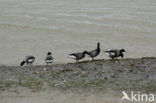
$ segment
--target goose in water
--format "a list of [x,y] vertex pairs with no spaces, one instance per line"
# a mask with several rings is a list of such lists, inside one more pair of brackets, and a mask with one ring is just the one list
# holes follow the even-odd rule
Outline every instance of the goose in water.
[[117,50],[119,49],[116,49],[108,51],[103,51],[112,59],[120,57],[123,58],[124,56],[123,52],[126,52],[125,49],[123,49]]
[[53,62],[53,60],[52,53],[50,52],[48,52],[46,58],[45,56],[45,61],[47,64],[47,65]]
[[90,56],[92,59],[93,62],[94,58],[94,57],[98,56],[100,53],[100,43],[98,41],[97,46],[97,48],[96,49],[91,51],[87,51],[86,54]]
[[31,64],[35,61],[35,57],[33,56],[26,56],[25,60],[22,61],[20,65],[23,66],[26,62],[27,66],[28,64],[33,65]]
[[75,59],[77,63],[78,61],[79,63],[79,60],[83,59],[85,57],[86,51],[82,52],[81,54],[81,52],[69,54],[69,56],[67,57]]

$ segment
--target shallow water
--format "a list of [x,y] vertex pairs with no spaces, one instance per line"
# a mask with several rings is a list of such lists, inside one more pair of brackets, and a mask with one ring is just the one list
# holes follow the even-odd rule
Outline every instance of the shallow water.
[[[156,55],[156,15],[156,0],[0,0],[0,64],[19,65],[20,61],[27,55],[32,55],[36,56],[36,64],[44,64],[44,57],[48,51],[52,51],[54,58],[55,63],[61,63],[72,62],[73,60],[69,59],[68,56],[69,53],[82,51],[87,50],[91,50],[96,48],[96,43],[100,41],[101,45],[102,51],[117,48],[125,48],[127,52],[125,53],[125,57],[133,57],[152,56]],[[102,52],[97,58],[109,58]]]

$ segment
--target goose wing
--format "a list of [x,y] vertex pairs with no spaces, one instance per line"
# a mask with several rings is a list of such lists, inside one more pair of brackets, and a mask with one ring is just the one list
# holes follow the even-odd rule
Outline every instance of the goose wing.
[[110,52],[115,53],[116,56],[119,56],[120,54],[120,50],[116,49],[112,50],[110,50]]
[[47,56],[45,59],[45,61],[50,63],[53,62],[53,57],[51,56]]
[[117,50],[113,49],[115,50],[105,51],[104,50],[105,54],[106,54],[110,56],[115,56],[117,52]]
[[93,56],[96,55],[97,52],[96,49],[95,50],[87,51],[87,53],[89,56]]
[[81,53],[72,53],[71,55],[70,53],[68,57],[71,58],[75,59],[79,56],[77,55]]
[[35,61],[35,57],[33,56],[26,56],[26,61],[29,62],[34,62]]
[[69,54],[69,58],[77,59],[81,59],[83,57],[83,53],[79,52],[77,53],[75,53]]

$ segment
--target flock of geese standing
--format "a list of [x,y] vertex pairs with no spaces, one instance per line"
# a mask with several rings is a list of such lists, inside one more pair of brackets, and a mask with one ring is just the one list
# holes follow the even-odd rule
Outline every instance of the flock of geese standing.
[[[69,56],[67,57],[72,58],[75,60],[77,61],[75,62],[80,62],[78,61],[82,59],[86,57],[84,56],[87,55],[92,58],[92,61],[94,61],[94,58],[100,54],[100,44],[98,41],[97,46],[97,48],[91,51],[87,51],[75,53],[69,54]],[[123,58],[124,56],[123,52],[127,52],[123,49],[113,49],[115,50],[103,51],[112,59],[114,59],[119,57]],[[26,58],[22,61],[20,65],[23,66],[24,64],[31,65],[33,65],[31,64],[35,61],[35,57],[33,56],[26,56]],[[52,63],[53,61],[52,53],[50,52],[48,52],[45,58],[45,62],[47,65]]]

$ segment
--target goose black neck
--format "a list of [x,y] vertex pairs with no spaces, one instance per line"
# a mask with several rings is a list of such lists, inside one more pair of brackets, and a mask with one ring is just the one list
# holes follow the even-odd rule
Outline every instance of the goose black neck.
[[89,53],[86,51],[83,52],[84,55]]
[[97,49],[100,49],[100,43],[97,44]]
[[121,51],[120,55],[123,59],[124,56],[123,53]]

